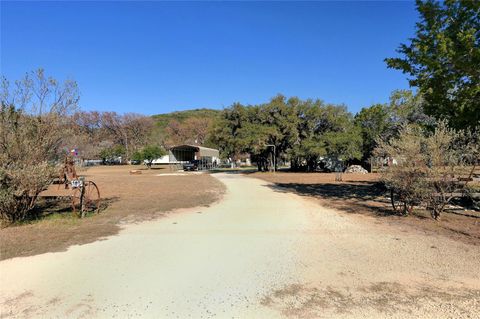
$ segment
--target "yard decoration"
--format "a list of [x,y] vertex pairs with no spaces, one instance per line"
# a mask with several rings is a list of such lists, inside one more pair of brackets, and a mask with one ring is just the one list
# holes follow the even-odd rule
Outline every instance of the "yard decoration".
[[74,214],[82,218],[88,213],[98,213],[100,206],[100,192],[98,187],[93,181],[87,180],[83,177],[79,177],[76,172],[75,165],[72,156],[66,156],[65,159],[64,164],[60,171],[60,183],[64,184],[66,189],[72,189],[71,198],[71,203]]

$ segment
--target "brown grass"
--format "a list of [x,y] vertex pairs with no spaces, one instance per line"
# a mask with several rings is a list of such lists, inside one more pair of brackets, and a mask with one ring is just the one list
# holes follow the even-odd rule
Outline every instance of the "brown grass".
[[[44,201],[41,213],[44,218],[27,224],[23,224],[0,229],[0,260],[22,256],[28,256],[46,252],[61,251],[72,245],[89,243],[104,237],[118,233],[121,222],[135,222],[159,217],[167,212],[177,209],[208,205],[218,200],[224,191],[224,185],[208,174],[188,174],[184,176],[155,176],[164,173],[172,173],[166,168],[160,168],[148,170],[142,169],[142,175],[130,175],[128,170],[141,168],[133,166],[102,166],[89,169],[78,173],[89,179],[95,181],[100,189],[104,209],[99,214],[79,220],[71,214],[68,202],[55,202],[53,206]],[[68,195],[69,191],[63,190],[56,185],[52,185],[43,195]]]
[[404,217],[395,215],[391,207],[386,191],[379,182],[379,175],[374,173],[368,174],[343,174],[343,182],[335,182],[335,173],[301,173],[287,172],[265,173],[255,172],[248,175],[273,183],[271,187],[281,192],[292,192],[313,199],[323,206],[337,209],[346,213],[377,218],[381,222],[390,224],[411,230],[421,231],[433,235],[437,234],[475,245],[480,245],[480,213],[473,211],[454,211],[444,213],[439,221],[433,220],[425,210],[418,209],[412,215]]

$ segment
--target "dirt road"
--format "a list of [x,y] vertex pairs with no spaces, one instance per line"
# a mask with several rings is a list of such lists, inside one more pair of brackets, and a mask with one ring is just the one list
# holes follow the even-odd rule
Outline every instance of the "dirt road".
[[427,318],[480,318],[480,247],[389,227],[376,220],[350,216],[322,207],[297,195],[277,191],[264,181],[233,174],[215,174],[227,187],[227,193],[221,202],[209,208],[191,209],[157,220],[126,226],[120,234],[91,244],[71,247],[68,251],[0,261],[1,282],[0,297],[2,317],[9,318],[218,318]]

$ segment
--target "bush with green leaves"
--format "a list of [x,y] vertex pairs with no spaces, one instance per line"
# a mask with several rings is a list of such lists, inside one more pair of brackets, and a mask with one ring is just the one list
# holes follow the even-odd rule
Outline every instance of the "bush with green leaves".
[[147,145],[149,146],[145,146],[142,150],[136,152],[132,155],[132,159],[138,161],[144,161],[148,168],[151,168],[152,164],[153,161],[165,155],[166,151],[162,148],[158,146],[154,145]]

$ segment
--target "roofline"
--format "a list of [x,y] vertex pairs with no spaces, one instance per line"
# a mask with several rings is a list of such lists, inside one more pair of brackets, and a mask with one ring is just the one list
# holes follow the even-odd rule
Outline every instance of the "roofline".
[[178,144],[180,145],[175,145],[169,148],[169,149],[173,149],[173,148],[185,146],[200,149],[198,150],[202,149],[206,150],[219,151],[218,149],[215,149],[202,146],[189,144]]

